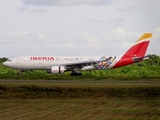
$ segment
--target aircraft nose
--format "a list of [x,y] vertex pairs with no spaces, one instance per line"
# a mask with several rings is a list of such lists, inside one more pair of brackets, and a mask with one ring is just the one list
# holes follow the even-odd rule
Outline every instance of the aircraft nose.
[[3,62],[4,67],[5,66],[8,66],[8,62],[6,61],[7,62]]
[[3,62],[3,65],[7,64],[5,63],[7,62]]

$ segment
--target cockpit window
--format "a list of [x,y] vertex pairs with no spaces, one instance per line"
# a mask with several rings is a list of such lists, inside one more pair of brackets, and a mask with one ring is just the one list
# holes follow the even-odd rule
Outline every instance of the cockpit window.
[[6,60],[9,61],[13,61],[10,59]]

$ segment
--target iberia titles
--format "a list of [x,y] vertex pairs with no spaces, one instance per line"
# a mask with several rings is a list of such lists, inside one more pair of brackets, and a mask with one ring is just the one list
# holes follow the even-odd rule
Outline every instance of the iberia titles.
[[46,60],[51,61],[55,60],[54,57],[42,57],[38,56],[40,57],[30,57],[30,60]]

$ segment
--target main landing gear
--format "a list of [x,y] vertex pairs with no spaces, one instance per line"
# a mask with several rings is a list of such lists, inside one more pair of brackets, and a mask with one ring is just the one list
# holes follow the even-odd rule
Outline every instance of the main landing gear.
[[73,68],[72,73],[69,75],[74,76],[82,76],[82,73],[79,73],[78,69],[79,70],[78,68]]
[[69,75],[74,76],[82,76],[82,73],[79,73],[73,72]]

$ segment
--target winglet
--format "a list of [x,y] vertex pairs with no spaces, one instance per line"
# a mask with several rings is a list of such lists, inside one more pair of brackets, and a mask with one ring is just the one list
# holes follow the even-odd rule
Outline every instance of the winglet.
[[136,42],[136,43],[147,39],[147,38],[151,38],[152,37],[152,33],[146,33],[142,35]]

